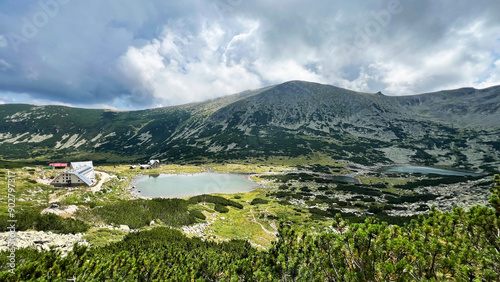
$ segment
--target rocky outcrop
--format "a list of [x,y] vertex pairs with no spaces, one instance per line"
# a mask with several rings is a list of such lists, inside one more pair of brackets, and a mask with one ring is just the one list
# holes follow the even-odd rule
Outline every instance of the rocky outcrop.
[[[15,235],[16,244],[15,245],[17,249],[24,248],[34,248],[39,251],[50,250],[50,246],[53,246],[57,249],[61,250],[63,256],[67,255],[68,252],[72,250],[74,242],[80,245],[88,246],[89,244],[82,238],[85,234],[77,233],[79,234],[56,234],[51,232],[35,231],[17,231]],[[9,232],[0,233],[0,251],[6,251],[8,248],[8,240],[12,238],[11,233]]]
[[432,194],[440,196],[434,200],[415,202],[417,203],[406,203],[398,205],[397,206],[405,208],[405,210],[392,210],[388,212],[390,215],[397,216],[408,216],[422,214],[426,214],[428,210],[418,211],[418,208],[426,204],[429,208],[435,206],[438,210],[450,212],[455,207],[459,207],[465,210],[477,205],[480,206],[489,206],[490,191],[487,184],[488,178],[477,180],[464,182],[453,184],[442,184],[437,186],[416,188],[414,192],[424,195],[427,194]]
[[182,227],[182,231],[187,235],[193,235],[197,237],[201,237],[204,238],[208,236],[205,231],[210,225],[209,223],[200,223],[198,224],[197,224],[189,226],[184,226]]

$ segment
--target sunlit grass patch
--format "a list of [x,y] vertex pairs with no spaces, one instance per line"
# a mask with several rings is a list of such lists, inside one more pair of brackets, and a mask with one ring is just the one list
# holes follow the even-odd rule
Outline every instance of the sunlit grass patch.
[[106,228],[93,228],[86,233],[88,234],[81,238],[87,240],[88,243],[95,247],[101,247],[113,242],[121,241],[127,233],[123,231],[119,230],[113,230]]

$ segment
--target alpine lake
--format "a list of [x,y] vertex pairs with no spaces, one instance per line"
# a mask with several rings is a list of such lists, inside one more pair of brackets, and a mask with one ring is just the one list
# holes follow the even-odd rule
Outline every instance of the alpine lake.
[[176,198],[191,197],[197,195],[219,193],[223,194],[242,193],[251,191],[259,186],[256,182],[250,180],[243,174],[198,173],[193,174],[169,174],[149,175],[141,176],[135,180],[135,192],[138,196],[146,198]]

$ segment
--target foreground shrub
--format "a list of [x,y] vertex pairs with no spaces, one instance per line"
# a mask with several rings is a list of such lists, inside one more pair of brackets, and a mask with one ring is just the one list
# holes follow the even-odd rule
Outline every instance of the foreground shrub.
[[224,206],[219,204],[215,204],[215,211],[219,212],[220,213],[225,213],[229,212],[229,209],[228,208]]
[[188,212],[188,202],[181,199],[155,199],[149,200],[139,199],[141,200],[123,201],[110,204],[97,208],[93,211],[97,216],[108,224],[123,225],[127,225],[131,228],[137,228],[149,225],[150,221],[157,219],[168,225],[176,227],[196,223],[196,217]]
[[207,195],[201,195],[193,197],[192,197],[187,201],[191,204],[195,204],[203,202],[218,204],[224,206],[232,206],[236,208],[241,209],[243,208],[243,205],[239,203],[219,196]]
[[206,220],[206,216],[200,211],[196,210],[192,210],[188,212],[190,213],[190,214],[195,217],[202,220]]
[[256,198],[252,200],[250,204],[253,205],[263,204],[267,204],[269,201],[265,199],[260,198]]

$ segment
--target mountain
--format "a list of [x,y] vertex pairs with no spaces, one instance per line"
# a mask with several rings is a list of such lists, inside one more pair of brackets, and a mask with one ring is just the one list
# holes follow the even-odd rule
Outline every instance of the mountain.
[[0,105],[0,154],[3,159],[43,162],[48,161],[65,161],[90,158],[97,162],[139,162],[153,157],[172,162],[194,162],[198,161],[277,157],[309,157],[313,154],[369,165],[403,163],[444,166],[481,171],[492,171],[500,169],[500,86],[480,90],[468,88],[401,97],[352,91],[328,85],[299,81],[291,81],[286,83],[203,102],[179,106],[127,112],[119,111],[71,108],[62,106],[38,106],[15,104]]

